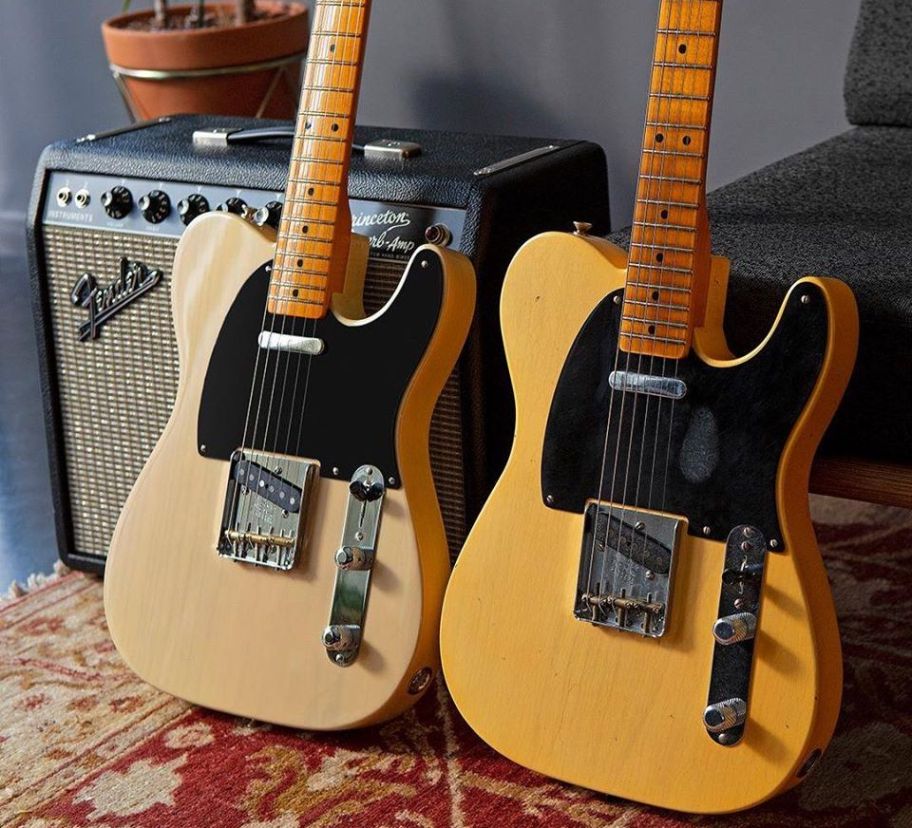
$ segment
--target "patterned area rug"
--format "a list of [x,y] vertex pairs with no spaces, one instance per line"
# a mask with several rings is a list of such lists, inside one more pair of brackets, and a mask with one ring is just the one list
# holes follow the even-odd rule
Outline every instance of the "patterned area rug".
[[912,513],[888,510],[851,511],[831,503],[820,529],[840,613],[846,662],[846,693],[837,736],[817,769],[802,787],[752,812],[721,819],[680,816],[600,796],[549,780],[511,764],[484,746],[462,721],[440,685],[409,714],[382,727],[345,735],[312,735],[245,721],[194,708],[152,689],[133,676],[117,657],[106,631],[99,581],[74,573],[49,582],[0,608],[0,825],[33,828],[121,828],[218,826],[228,828],[292,828],[296,826],[416,826],[420,828],[507,826],[612,826],[660,828],[683,825],[912,827]]

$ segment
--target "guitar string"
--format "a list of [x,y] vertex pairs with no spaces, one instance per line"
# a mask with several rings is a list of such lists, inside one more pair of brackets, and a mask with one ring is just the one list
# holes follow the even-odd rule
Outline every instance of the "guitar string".
[[[636,528],[632,525],[628,529],[629,546],[625,555],[621,552],[625,538],[625,528],[628,521],[628,497],[630,485],[630,475],[633,462],[633,450],[639,428],[641,449],[647,432],[650,406],[650,395],[633,391],[634,403],[629,430],[629,440],[626,455],[623,486],[621,490],[622,505],[617,534],[617,546],[614,551],[615,571],[614,577],[617,582],[617,571],[623,572],[621,583],[630,584],[633,568],[633,557]],[[676,70],[667,71],[665,53],[668,37],[659,34],[656,40],[655,59],[660,61],[657,89],[659,95],[664,93],[666,77]],[[662,233],[667,237],[668,230],[648,226],[659,222],[644,221],[644,243],[651,237],[651,245],[649,249],[656,249]],[[655,189],[661,197],[665,171],[666,155],[660,155],[658,177],[646,181],[656,181]],[[679,12],[677,25],[675,22],[675,5],[669,2],[667,26],[659,26],[666,29],[680,28],[683,21]],[[675,106],[674,99],[658,97],[657,111],[661,112],[663,101],[668,100],[668,117],[654,119],[660,122],[664,120],[671,122]],[[638,350],[636,375],[642,376],[644,356],[642,347]],[[640,421],[636,416],[641,395],[645,397],[644,412]],[[643,311],[644,327],[648,330],[648,304]],[[644,169],[649,169],[652,176],[651,165],[645,162],[649,155],[644,152],[643,157]],[[650,349],[650,362],[654,360],[655,349],[655,341]],[[656,73],[654,66],[650,78],[650,88],[653,89],[653,78]],[[632,505],[633,510],[638,506],[637,498],[635,493]],[[647,189],[647,193],[653,193],[651,184]],[[651,98],[647,105],[647,113],[652,102]],[[634,319],[638,318],[638,313],[633,313]],[[644,139],[644,150],[648,148]],[[651,269],[644,268],[648,274]],[[646,278],[647,283],[652,279]],[[660,9],[661,16],[664,9]]]
[[[604,553],[600,567],[600,584],[605,587],[605,566],[616,500],[615,496],[627,397],[627,383],[623,382],[620,394],[621,399],[619,412],[612,473],[603,544]],[[591,574],[598,533],[598,520],[604,493],[604,486],[607,470],[607,456],[611,433],[611,417],[616,391],[613,387],[610,392],[609,417],[605,432],[600,482],[594,522],[592,547],[590,551],[590,569],[586,587],[591,591]],[[638,179],[637,194],[642,190],[647,199],[651,191],[650,179]],[[620,344],[622,319],[618,326],[618,334],[614,371],[618,368],[622,351]],[[648,99],[644,121],[644,145],[649,126],[650,101]],[[630,273],[638,271],[640,267],[637,262],[631,262],[628,256],[627,281],[630,281]],[[615,589],[619,569],[616,557],[612,569],[612,590]],[[629,374],[631,356],[630,352],[624,352],[624,374]],[[660,26],[664,3],[660,5],[657,28]],[[631,416],[631,423],[635,415],[635,395],[631,394],[634,398],[634,410]],[[654,67],[651,63],[650,84],[652,87],[652,72]],[[626,300],[626,290],[622,297],[622,302]],[[623,316],[623,303],[620,315]],[[618,536],[620,541],[620,525]]]
[[[367,26],[370,0],[365,0],[360,4],[356,20],[356,30],[360,33],[360,37],[344,38],[343,52],[349,61],[356,59],[359,65],[355,71],[360,72],[366,49]],[[298,432],[295,444],[299,446],[303,435],[304,413],[309,390],[313,357],[309,357],[307,363],[304,390],[298,420]],[[349,110],[349,121],[348,128],[349,134],[353,134],[355,114],[357,110],[355,96],[358,85],[357,82],[352,90],[352,101]],[[342,186],[344,182],[340,182],[339,197],[337,203],[336,223],[338,223],[340,207],[343,199],[348,197]],[[350,153],[352,144],[348,141],[345,152]],[[353,54],[348,55],[347,49],[350,44],[353,48]],[[350,233],[351,228],[343,228]],[[315,330],[318,325],[315,321]]]
[[[707,95],[707,107],[702,142],[704,156],[707,160],[703,171],[698,200],[701,209],[705,209],[706,193],[705,181],[707,177],[710,128],[714,95],[715,74],[710,76],[711,87]],[[706,63],[713,66],[712,72],[715,73],[717,65],[723,0],[709,0],[719,4],[715,9],[712,23],[714,32],[714,36],[711,42],[712,58]],[[667,500],[667,490],[671,455],[672,429],[669,428],[663,479],[661,511],[665,511]],[[694,240],[693,268],[691,275],[693,280],[697,263],[696,234]],[[679,379],[680,361],[675,361],[674,380]],[[676,401],[672,399],[670,410],[670,421],[673,422]],[[710,271],[706,275],[708,279],[711,274],[711,249],[709,255],[709,265]],[[704,0],[700,0],[701,6]]]
[[[267,413],[264,425],[264,433],[260,443],[264,452],[269,450],[269,436],[272,420],[272,414],[276,393],[277,381],[283,354],[277,349],[275,360],[275,366]],[[315,82],[327,72],[322,64],[312,63],[309,71],[305,70],[306,78],[310,80],[305,85],[305,94],[301,97],[305,110],[312,108],[306,105],[315,87]],[[258,405],[256,421],[253,432],[254,442],[259,431],[259,423],[264,393],[266,388],[270,353],[271,349],[267,349],[267,358],[263,371],[261,386],[260,401]],[[325,180],[326,165],[321,153],[316,153],[317,161],[307,161],[317,173],[317,180]],[[244,522],[249,528],[251,524],[250,515],[254,500],[251,496],[248,500]],[[255,490],[258,491],[264,484],[262,478],[264,471],[262,464],[258,468]],[[339,65],[338,50],[336,50],[328,67],[330,71]],[[288,256],[287,244],[282,244],[281,251],[283,262],[282,271],[288,269],[283,260]],[[277,314],[273,314],[269,335],[271,341],[275,332],[276,318]],[[284,335],[289,314],[285,313],[282,317],[282,326],[281,337]],[[305,317],[302,327],[302,333],[306,333],[310,320]],[[326,8],[321,2],[319,11],[323,14],[316,16],[326,17]],[[287,366],[292,356],[291,353],[286,353],[285,358],[287,383]],[[279,427],[276,423],[276,437],[274,449],[278,449],[278,435]],[[299,143],[305,145],[305,140],[294,142],[295,151],[296,155]],[[281,404],[276,418],[281,419],[282,409]],[[306,158],[310,159],[314,157],[308,149]],[[313,324],[315,333],[318,321],[314,319]],[[323,290],[329,290],[328,280]],[[294,211],[294,202],[289,208]],[[359,19],[362,10],[363,6],[359,10]],[[308,361],[312,360],[312,356],[308,356]],[[302,403],[302,410],[305,402],[306,398]],[[282,399],[285,392],[283,387]],[[316,86],[322,85],[316,82]],[[300,111],[298,117],[300,121]]]
[[[646,449],[646,440],[649,429],[649,414],[651,395],[646,394],[646,413],[643,426],[635,495],[635,502],[639,505]],[[672,73],[683,72],[681,94],[691,94],[697,91],[694,87],[696,74],[688,64],[693,62],[687,57],[688,53],[685,42],[685,56],[680,65],[671,69]],[[702,29],[703,9],[703,0],[699,0],[696,4],[690,3],[689,12],[695,12],[695,17],[689,13],[686,21],[679,21],[677,28],[687,32]],[[658,397],[656,402],[655,423],[655,438],[653,442],[653,469],[655,459],[654,455],[662,425],[662,397]],[[667,190],[672,194],[668,200],[672,202],[683,202],[687,184],[673,182]],[[670,36],[665,36],[661,58],[663,62],[675,62],[674,49],[669,56],[669,46]],[[664,355],[660,357],[662,379],[665,380],[669,358]],[[650,355],[648,375],[653,376],[656,372],[654,349]],[[660,298],[666,286],[663,272],[661,272],[658,289]],[[632,574],[634,561],[630,556],[625,577],[628,581]],[[635,528],[630,526],[630,547],[632,551],[635,537]],[[665,324],[672,322],[672,312],[670,307],[666,311]],[[665,230],[665,247],[669,246],[668,241],[673,237],[669,230]],[[652,485],[650,477],[650,490],[647,506],[651,508]],[[669,284],[674,287],[673,271],[669,271]],[[669,432],[673,431],[673,418],[668,423]],[[684,108],[680,104],[677,109],[679,116]],[[669,116],[668,121],[674,124],[674,119]],[[660,309],[656,316],[656,322],[661,313]],[[675,366],[681,361],[674,358]],[[672,215],[672,210],[669,206],[668,215]],[[666,152],[674,151],[668,148],[666,143]],[[665,174],[660,170],[660,177]],[[678,90],[672,89],[672,94]],[[663,255],[669,252],[663,250]],[[662,160],[668,157],[663,155]],[[677,247],[682,245],[670,245]]]
[[[264,453],[268,449],[267,438],[269,425],[268,416],[262,441],[257,441],[257,435],[260,429],[260,419],[273,347],[267,347],[263,370],[260,380],[260,390],[255,420],[251,438],[251,451],[255,451],[256,445],[260,445]],[[287,237],[278,239],[275,250],[276,254],[272,265],[270,282],[267,291],[267,308],[269,304],[269,297],[273,294],[272,281],[277,275],[282,275],[277,264],[280,259],[284,262],[287,255],[288,241]],[[244,517],[242,524],[245,530],[249,532],[252,528],[251,513],[256,494],[263,485],[263,465],[258,463],[257,478],[253,487],[253,493],[247,499]],[[313,84],[307,82],[311,75],[309,69],[318,64],[311,64],[309,58],[305,66],[305,78],[299,106],[304,107],[311,96]],[[269,334],[269,346],[274,335],[277,317],[285,302],[280,298],[276,301],[277,311],[271,315]],[[292,156],[298,156],[299,144],[297,137],[299,123],[296,124],[296,136],[292,144]],[[281,351],[276,350],[276,377],[281,356]],[[292,192],[292,182],[288,181],[287,194]],[[290,164],[289,175],[290,177],[295,164]],[[287,314],[283,313],[283,332]],[[278,290],[279,296],[283,296],[283,290]],[[322,4],[318,2],[318,15]],[[262,345],[258,342],[258,349],[262,351]],[[274,376],[273,389],[274,394],[275,382]],[[286,208],[289,201],[286,197]],[[264,327],[261,334],[266,332]],[[271,400],[269,408],[271,414]]]

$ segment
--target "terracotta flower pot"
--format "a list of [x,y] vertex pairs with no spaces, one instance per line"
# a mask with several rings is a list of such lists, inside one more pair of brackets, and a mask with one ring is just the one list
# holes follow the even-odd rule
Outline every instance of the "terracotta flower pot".
[[[130,28],[131,24],[148,21],[154,13],[150,10],[113,17],[102,24],[102,33],[108,58],[119,86],[136,119],[148,119],[171,114],[186,113],[293,118],[297,108],[302,60],[308,44],[308,10],[302,4],[259,0],[257,9],[275,15],[245,25],[191,29],[150,30],[144,27]],[[208,9],[222,15],[230,15],[234,6],[209,4]],[[190,6],[175,7],[170,13],[179,17],[189,13]]]

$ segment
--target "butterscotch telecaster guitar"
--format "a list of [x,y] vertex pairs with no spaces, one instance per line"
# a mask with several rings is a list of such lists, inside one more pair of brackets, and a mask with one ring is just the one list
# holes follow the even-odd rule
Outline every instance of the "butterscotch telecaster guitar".
[[208,707],[281,724],[314,729],[339,729],[374,723],[395,716],[419,699],[437,670],[439,611],[449,567],[447,546],[429,464],[429,425],[433,407],[465,339],[474,307],[475,277],[467,258],[429,245],[418,250],[391,301],[376,315],[362,319],[357,278],[342,286],[352,243],[346,181],[369,10],[369,0],[317,0],[285,203],[277,236],[227,212],[195,219],[181,241],[173,267],[173,310],[180,356],[180,383],[172,418],[126,504],[112,541],[105,579],[105,606],[110,631],[123,658],[139,675],[163,690]]
[[585,235],[544,234],[525,245],[510,267],[502,299],[502,325],[517,404],[517,429],[510,462],[457,560],[445,601],[441,630],[444,673],[459,710],[481,737],[512,760],[559,779],[654,805],[694,812],[728,812],[754,805],[800,781],[831,738],[839,708],[842,682],[838,629],[827,578],[809,517],[808,480],[813,455],[851,375],[857,344],[857,312],[851,291],[840,281],[809,276],[794,283],[766,340],[737,360],[727,349],[722,329],[728,262],[711,256],[705,205],[705,172],[721,10],[721,0],[662,0],[630,252]]

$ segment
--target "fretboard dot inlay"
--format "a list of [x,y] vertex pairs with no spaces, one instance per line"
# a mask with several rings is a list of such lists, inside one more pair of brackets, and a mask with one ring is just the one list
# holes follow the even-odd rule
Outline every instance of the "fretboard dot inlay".
[[308,188],[307,193],[309,196],[313,196],[315,194],[315,190],[313,187],[309,187],[311,188]]
[[690,136],[684,136],[682,140],[682,141],[685,146],[689,146],[692,142],[692,140]]
[[660,215],[662,219],[667,219],[669,216],[669,211],[667,210],[662,210]]
[[338,132],[340,127],[338,123],[334,123],[331,128],[333,132]]
[[657,143],[662,143],[664,140],[664,136],[662,133],[658,133],[657,135],[656,133],[655,139]]
[[660,263],[664,261],[664,255],[663,253],[659,253],[657,254],[656,255],[656,261]]
[[660,291],[656,290],[655,289],[652,293],[652,299],[657,302],[660,298]]
[[651,335],[655,334],[656,330],[656,326],[655,325],[651,325],[647,328],[650,335]]
[[297,266],[298,268],[302,268],[304,265],[304,260],[302,259],[298,259],[297,262]]
[[310,229],[308,225],[303,225],[301,229],[302,234],[306,235],[309,233],[309,229]]
[[687,50],[687,45],[683,43],[679,45],[678,51],[682,54],[686,54]]

